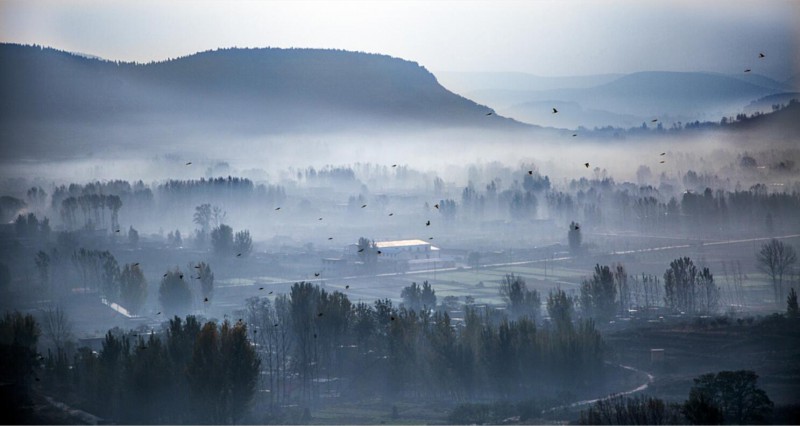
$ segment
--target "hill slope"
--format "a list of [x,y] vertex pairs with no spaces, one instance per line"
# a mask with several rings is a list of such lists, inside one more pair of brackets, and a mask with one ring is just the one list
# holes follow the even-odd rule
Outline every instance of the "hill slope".
[[487,116],[490,109],[450,92],[440,85],[432,74],[416,63],[383,55],[316,49],[229,49],[203,52],[172,60],[148,64],[116,63],[41,47],[1,44],[0,49],[0,122],[3,139],[29,135],[24,123],[36,123],[38,139],[46,126],[94,126],[121,125],[139,128],[155,125],[192,127],[262,134],[290,132],[334,131],[387,126],[408,127],[471,127],[494,129],[525,128],[529,126],[495,115]]

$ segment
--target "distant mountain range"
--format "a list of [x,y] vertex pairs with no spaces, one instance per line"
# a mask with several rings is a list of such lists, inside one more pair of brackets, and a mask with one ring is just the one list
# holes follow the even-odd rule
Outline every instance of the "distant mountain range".
[[[521,73],[443,73],[442,82],[417,63],[383,55],[320,49],[222,49],[149,64],[120,63],[43,47],[0,43],[0,154],[5,159],[98,155],[121,147],[147,153],[149,148],[173,149],[201,149],[205,142],[225,150],[225,141],[248,139],[240,147],[251,148],[250,141],[262,136],[307,135],[405,135],[415,131],[454,130],[474,136],[479,131],[519,132],[524,139],[531,131],[544,138],[563,132],[559,130],[540,128],[538,124],[563,129],[606,126],[633,127],[656,118],[667,128],[672,122],[717,121],[723,116],[733,116],[749,104],[751,110],[771,111],[771,105],[794,97],[790,85],[756,75],[730,76],[706,73],[646,72],[624,75],[604,75],[577,77],[536,77]],[[458,87],[464,96],[476,98],[478,103],[447,89]]]
[[[557,78],[551,78],[505,73],[445,73],[439,78],[443,85],[479,102],[495,107],[500,114],[526,122],[562,128],[617,126],[622,127],[637,126],[654,118],[666,123],[717,120],[723,116],[741,113],[744,107],[759,98],[793,91],[792,81],[779,82],[757,74],[728,75],[696,72],[639,72],[626,75],[605,75]],[[561,105],[558,115],[552,114],[552,108]]]
[[[258,134],[271,134],[291,132],[322,132],[382,128],[434,128],[525,129],[531,126],[490,113],[491,109],[449,91],[440,85],[432,74],[416,63],[383,55],[321,49],[227,49],[203,52],[176,59],[145,64],[118,63],[42,47],[2,44],[0,50],[0,138],[57,139],[60,125],[98,126],[133,125],[133,130],[151,125],[172,127],[172,131],[187,127]],[[35,122],[35,128],[24,126]]]

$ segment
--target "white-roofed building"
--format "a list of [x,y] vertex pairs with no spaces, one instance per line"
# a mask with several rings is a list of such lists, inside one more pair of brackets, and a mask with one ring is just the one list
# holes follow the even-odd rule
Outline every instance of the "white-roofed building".
[[439,258],[440,249],[425,241],[418,239],[410,239],[406,240],[384,241],[375,243],[377,249],[381,251],[381,257],[385,258],[403,260],[434,259]]

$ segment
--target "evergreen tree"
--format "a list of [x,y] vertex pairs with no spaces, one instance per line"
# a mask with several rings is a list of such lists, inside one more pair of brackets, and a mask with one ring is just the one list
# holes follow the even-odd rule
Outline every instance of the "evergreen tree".
[[787,297],[787,316],[790,318],[797,318],[800,314],[798,310],[798,301],[797,294],[793,288],[791,288],[788,296]]
[[120,299],[124,307],[132,314],[138,314],[143,306],[147,298],[147,290],[148,286],[142,270],[138,264],[126,264],[123,269],[120,275]]
[[213,229],[211,233],[211,237],[212,247],[215,254],[223,256],[231,255],[234,247],[233,231],[231,227],[225,224],[221,224]]

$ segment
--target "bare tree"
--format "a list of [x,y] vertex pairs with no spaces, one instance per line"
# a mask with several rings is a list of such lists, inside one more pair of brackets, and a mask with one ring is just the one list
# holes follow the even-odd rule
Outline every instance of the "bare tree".
[[614,281],[617,288],[617,293],[619,300],[619,311],[622,316],[628,316],[629,310],[631,306],[631,289],[628,283],[628,275],[623,264],[620,263],[613,266]]
[[38,251],[34,259],[35,264],[40,278],[40,282],[43,289],[49,289],[50,279],[50,268],[51,260],[49,255],[43,251]]
[[237,254],[237,256],[247,257],[251,254],[252,250],[252,239],[250,235],[249,230],[244,230],[236,233],[234,237],[234,250]]
[[126,264],[120,274],[120,299],[128,311],[134,314],[138,314],[146,301],[148,284],[142,271],[137,264]]
[[533,320],[538,321],[540,315],[541,303],[541,297],[536,290],[528,290],[524,278],[517,276],[513,274],[506,274],[500,283],[499,293],[506,303],[512,320],[516,320],[526,316]]
[[783,301],[783,276],[797,260],[797,256],[794,249],[791,245],[787,245],[776,239],[772,239],[771,241],[762,245],[761,249],[757,256],[758,269],[770,276],[773,285],[774,299],[778,305]]
[[222,207],[216,206],[212,206],[211,216],[215,227],[219,227],[224,221],[227,215],[226,211],[221,208]]
[[684,257],[676,259],[670,263],[670,267],[666,271],[664,275],[665,303],[668,308],[679,311],[684,311],[694,315],[696,309],[697,279],[698,272],[697,268],[689,257]]
[[58,352],[65,348],[65,344],[72,338],[72,325],[65,312],[60,306],[51,307],[44,310],[42,321],[42,329],[44,334],[53,344]]

